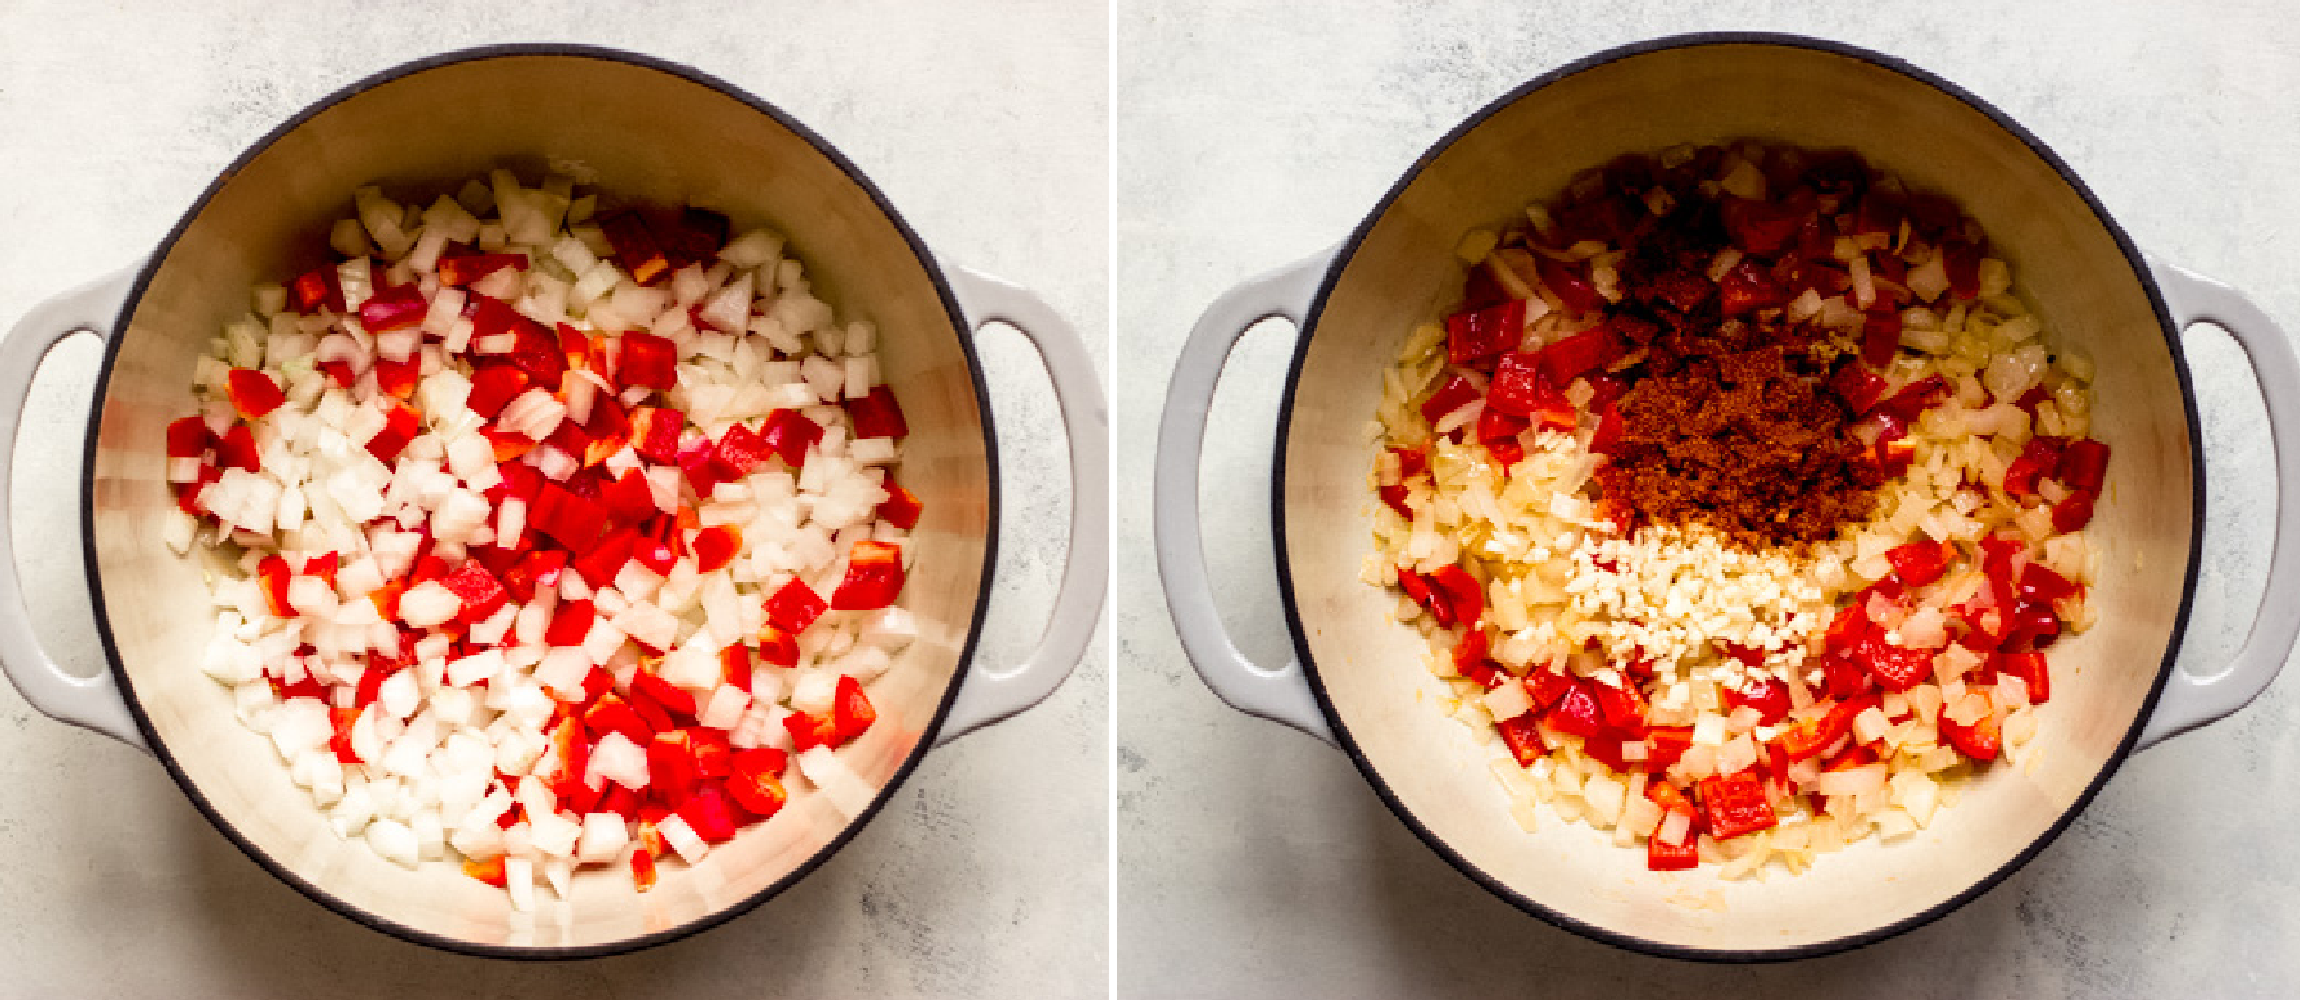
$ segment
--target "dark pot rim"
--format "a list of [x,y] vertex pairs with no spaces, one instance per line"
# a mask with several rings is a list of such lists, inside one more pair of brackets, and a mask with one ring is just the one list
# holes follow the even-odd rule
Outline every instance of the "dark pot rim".
[[928,726],[873,802],[827,843],[789,873],[750,896],[673,927],[623,939],[580,946],[498,945],[449,937],[390,919],[349,903],[294,872],[244,837],[187,776],[151,723],[120,660],[103,591],[94,539],[94,468],[106,392],[122,340],[116,335],[107,339],[89,418],[81,478],[82,550],[96,625],[108,666],[146,743],[198,811],[248,858],[313,901],[366,926],[406,940],[452,953],[515,960],[554,960],[602,957],[655,947],[716,927],[748,912],[815,871],[873,819],[930,750],[967,675],[985,615],[996,561],[999,517],[998,453],[986,385],[973,339],[962,335],[969,326],[940,265],[918,235],[875,184],[832,144],[781,109],[720,78],[678,63],[616,48],[564,43],[514,43],[470,47],[406,62],[362,78],[312,103],[268,132],[218,173],[141,267],[112,329],[124,333],[159,265],[225,184],[253,159],[289,133],[340,102],[384,84],[446,66],[492,59],[536,56],[589,59],[641,67],[695,83],[747,105],[804,140],[857,184],[894,226],[928,276],[959,338],[981,424],[987,475],[986,539],[975,604],[953,675]]
[[[1591,939],[1639,953],[1674,959],[1719,963],[1762,963],[1812,958],[1863,947],[1932,922],[1987,892],[2037,855],[2067,828],[2132,752],[2172,670],[2187,623],[2199,564],[2205,486],[2198,413],[2181,341],[2151,269],[2128,236],[2070,166],[2034,134],[1988,102],[1949,81],[1898,58],[1848,44],[1797,34],[1761,32],[1713,32],[1667,36],[1619,46],[1576,60],[1530,80],[1482,107],[1422,153],[1373,207],[1331,258],[1302,324],[1280,401],[1273,469],[1272,515],[1279,588],[1294,648],[1315,699],[1343,750],[1388,809],[1433,851],[1487,891],[1536,918]],[[1776,949],[1716,949],[1685,946],[1618,931],[1580,920],[1518,891],[1476,866],[1416,817],[1374,767],[1333,705],[1314,659],[1295,595],[1287,547],[1286,494],[1287,442],[1303,365],[1324,309],[1342,272],[1372,229],[1423,170],[1453,144],[1510,105],[1570,76],[1623,59],[1685,47],[1768,45],[1824,52],[1873,64],[1954,97],[2010,133],[2056,171],[2113,238],[2147,296],[2172,357],[2181,393],[2191,457],[2191,542],[2177,612],[2159,670],[2140,709],[2117,746],[2092,781],[2055,822],[2014,857],[1984,877],[1926,909],[1891,923],[1812,943]]]

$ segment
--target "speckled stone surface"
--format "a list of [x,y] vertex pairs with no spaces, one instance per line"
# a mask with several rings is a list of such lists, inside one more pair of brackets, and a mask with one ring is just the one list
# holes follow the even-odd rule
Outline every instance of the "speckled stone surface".
[[[2300,996],[2300,884],[2291,831],[2300,827],[2299,677],[2286,676],[2240,715],[2132,758],[2060,840],[1996,890],[1930,926],[1859,952],[1785,966],[1712,967],[1643,957],[1591,942],[1523,915],[1448,867],[1386,810],[1342,754],[1303,735],[1228,710],[1191,673],[1157,594],[1147,486],[1165,377],[1197,312],[1232,284],[1341,240],[1413,159],[1471,111],[1542,71],[1618,43],[1693,30],[1762,29],[1807,32],[1880,49],[1947,77],[2006,110],[2069,160],[2144,250],[2230,282],[2300,333],[2300,181],[2300,59],[2281,3],[2213,3],[1835,4],[1721,0],[1696,6],[1621,0],[1527,4],[1366,0],[1296,5],[1142,0],[1121,5],[1118,23],[1118,313],[1119,505],[1118,994],[1129,997],[1986,997]],[[2260,590],[2275,493],[2262,406],[2239,351],[2216,330],[2189,334],[2211,477],[2204,567],[2183,665],[2210,671],[2237,648]],[[1272,664],[1287,652],[1268,544],[1269,446],[1292,330],[1273,322],[1247,336],[1225,375],[1206,444],[1208,540],[1218,598],[1242,648]]]
[[[693,65],[768,98],[836,144],[882,188],[939,256],[1034,287],[1076,323],[1107,372],[1107,11],[1067,2],[606,4],[308,3],[98,4],[0,1],[0,323],[11,324],[42,297],[129,262],[158,242],[219,169],[283,118],[341,86],[404,60],[489,41],[579,41],[633,49]],[[877,819],[818,872],[751,914],[699,937],[632,956],[569,964],[522,964],[463,958],[400,942],[334,915],[264,873],[209,827],[152,760],[112,741],[45,719],[0,684],[0,997],[1089,997],[1105,993],[1108,952],[1108,663],[1096,651],[1046,704],[931,754]],[[1029,650],[1052,598],[1068,501],[1056,411],[1034,353],[1003,331],[986,346],[986,366],[1005,451],[1001,562],[981,660],[1003,666]],[[53,354],[31,406],[14,470],[22,489],[10,511],[38,629],[57,658],[85,673],[99,664],[80,566],[74,488],[97,351],[82,337]]]

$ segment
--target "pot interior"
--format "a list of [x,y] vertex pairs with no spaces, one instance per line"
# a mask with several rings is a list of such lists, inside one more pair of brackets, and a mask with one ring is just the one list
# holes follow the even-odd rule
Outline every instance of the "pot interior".
[[[1341,261],[1299,353],[1283,444],[1280,515],[1295,632],[1338,723],[1372,777],[1424,836],[1512,899],[1623,944],[1662,951],[1789,953],[1843,946],[1916,923],[1958,895],[1985,884],[2057,827],[2114,763],[2174,648],[2196,533],[2191,430],[2181,369],[2135,262],[2073,184],[2012,131],[1949,92],[1876,62],[1819,48],[1751,42],[1713,42],[1649,50],[1586,67],[1499,105],[1410,175]],[[2054,343],[2078,347],[2098,363],[2093,431],[2115,454],[2091,536],[2102,551],[2095,629],[2052,647],[2053,687],[2029,767],[1992,766],[1929,827],[1891,846],[1870,838],[1792,878],[1774,867],[1761,879],[1721,882],[1712,867],[1681,873],[1647,873],[1642,850],[1611,847],[1610,836],[1542,809],[1539,833],[1521,831],[1487,763],[1496,755],[1438,706],[1447,689],[1422,667],[1419,634],[1394,620],[1395,596],[1359,581],[1371,543],[1370,445],[1360,433],[1380,400],[1381,376],[1413,326],[1458,302],[1463,272],[1452,251],[1465,229],[1501,222],[1619,154],[1746,137],[1857,151],[1914,186],[1948,193],[1982,224]]]
[[913,427],[901,476],[925,503],[905,603],[918,615],[922,635],[869,690],[882,722],[841,754],[881,795],[922,750],[971,641],[989,557],[992,506],[987,423],[969,345],[924,252],[860,181],[813,140],[749,102],[681,74],[597,53],[523,51],[443,63],[368,84],[292,125],[226,173],[157,260],[108,361],[93,429],[89,522],[91,577],[115,662],[162,753],[224,831],[321,901],[429,942],[476,949],[614,948],[736,908],[812,866],[853,824],[792,774],[793,799],[778,815],[715,849],[694,868],[666,860],[658,886],[640,895],[621,866],[582,872],[567,902],[540,888],[535,913],[513,912],[506,896],[437,861],[410,872],[335,836],[266,740],[235,721],[227,690],[198,670],[214,621],[197,561],[175,557],[161,540],[162,514],[173,502],[164,480],[163,426],[194,408],[187,373],[225,322],[250,310],[250,289],[322,262],[331,221],[351,215],[353,188],[374,182],[399,201],[424,201],[496,166],[510,166],[533,186],[548,166],[572,174],[609,200],[712,207],[732,216],[737,231],[760,223],[778,228],[840,317],[873,319],[882,332],[882,361]]

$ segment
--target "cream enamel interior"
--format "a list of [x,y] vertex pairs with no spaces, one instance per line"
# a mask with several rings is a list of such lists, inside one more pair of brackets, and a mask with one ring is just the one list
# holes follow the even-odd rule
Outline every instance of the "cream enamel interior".
[[163,424],[192,410],[188,372],[225,321],[248,310],[250,288],[320,262],[331,220],[349,215],[354,187],[376,182],[402,201],[436,194],[494,166],[512,166],[532,185],[547,164],[579,173],[597,190],[630,201],[719,208],[743,227],[768,223],[782,232],[840,318],[871,318],[881,329],[881,359],[912,424],[901,477],[926,506],[904,603],[920,616],[922,636],[870,690],[883,722],[842,753],[867,782],[882,789],[914,752],[955,677],[978,603],[991,514],[984,420],[960,330],[922,259],[861,186],[805,138],[749,105],[702,83],[633,63],[569,54],[512,54],[440,65],[381,83],[329,106],[280,137],[228,177],[159,263],[122,334],[100,398],[89,499],[97,587],[120,665],[165,751],[229,827],[287,870],[348,906],[456,944],[553,947],[609,945],[704,918],[761,892],[823,850],[850,822],[808,790],[774,818],[717,848],[696,868],[666,861],[659,886],[642,896],[621,867],[579,875],[570,903],[545,902],[531,915],[512,912],[505,895],[436,862],[411,873],[335,836],[267,743],[234,720],[226,691],[196,667],[214,622],[198,567],[162,544]]
[[[1285,554],[1300,630],[1338,721],[1397,799],[1432,835],[1493,880],[1570,920],[1671,948],[1771,951],[1820,944],[1876,930],[1921,913],[1984,880],[2048,831],[2104,769],[2138,716],[2173,640],[2193,538],[2190,438],[2177,364],[2135,268],[2082,198],[2020,139],[1957,98],[1910,76],[1849,56],[1793,46],[1731,42],[1659,49],[1593,67],[1523,95],[1465,133],[1418,172],[1343,262],[1300,361],[1284,455]],[[1642,850],[1612,847],[1610,836],[1543,810],[1539,833],[1522,832],[1472,735],[1438,706],[1445,688],[1422,668],[1419,635],[1389,618],[1395,597],[1358,579],[1371,544],[1370,445],[1361,433],[1379,401],[1380,377],[1411,327],[1457,300],[1463,272],[1451,249],[1469,226],[1501,222],[1617,154],[1741,136],[1857,150],[1916,186],[1947,192],[1983,224],[2055,343],[2077,345],[2097,362],[2095,435],[2113,447],[2109,489],[2090,531],[2104,550],[2095,630],[2052,648],[2053,699],[2043,712],[2034,768],[1993,767],[1928,829],[1883,849],[1873,839],[1821,860],[1807,875],[1724,883],[1709,869],[1663,875],[1644,871]]]

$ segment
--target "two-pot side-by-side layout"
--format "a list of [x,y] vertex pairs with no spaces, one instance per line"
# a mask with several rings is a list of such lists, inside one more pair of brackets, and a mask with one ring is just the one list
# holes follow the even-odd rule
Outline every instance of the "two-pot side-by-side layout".
[[2300,353],[2300,251],[2276,220],[2299,217],[2300,49],[2255,5],[1852,11],[1819,4],[1224,3],[737,5],[702,18],[579,0],[548,16],[267,8],[236,0],[211,8],[0,11],[0,497],[0,709],[2,996],[1387,997],[2281,997],[2300,993],[2300,870],[2282,862],[2300,815],[2300,708],[2280,676],[2300,637]]

